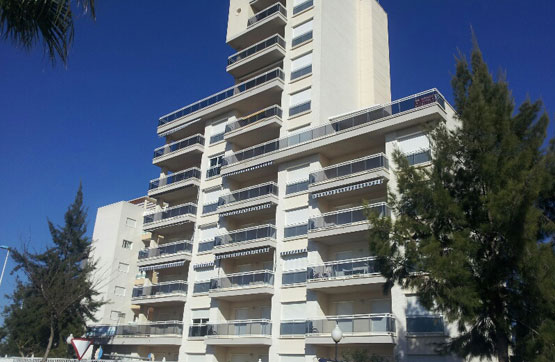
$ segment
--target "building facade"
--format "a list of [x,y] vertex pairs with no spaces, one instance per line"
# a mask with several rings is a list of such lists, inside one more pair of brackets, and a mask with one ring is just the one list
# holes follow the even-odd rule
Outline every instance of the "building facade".
[[[435,88],[391,102],[387,15],[376,0],[230,0],[226,41],[235,52],[227,60],[227,72],[235,78],[235,85],[159,118],[157,132],[165,144],[155,149],[152,164],[160,168],[160,176],[149,183],[148,196],[154,207],[144,211],[141,240],[144,248],[136,253],[136,277],[127,284],[132,289],[127,308],[106,306],[102,312],[102,322],[91,327],[89,334],[106,354],[161,360],[228,362],[311,362],[316,358],[333,358],[335,345],[330,334],[337,325],[343,333],[338,352],[363,349],[392,361],[457,361],[453,357],[437,356],[431,343],[440,341],[451,333],[440,315],[433,315],[421,307],[412,292],[396,287],[384,295],[384,278],[377,273],[375,259],[368,251],[365,206],[382,215],[392,215],[387,204],[387,188],[395,189],[396,182],[391,161],[393,151],[398,147],[415,167],[425,167],[430,158],[429,145],[423,126],[441,122],[453,126],[455,112]],[[109,317],[113,310],[126,315],[116,323]]]

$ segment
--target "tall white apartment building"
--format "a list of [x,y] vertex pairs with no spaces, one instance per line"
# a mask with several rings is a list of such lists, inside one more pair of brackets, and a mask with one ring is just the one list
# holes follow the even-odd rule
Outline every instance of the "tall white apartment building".
[[230,0],[226,42],[234,51],[227,60],[227,72],[237,80],[233,86],[159,118],[157,132],[165,144],[155,149],[152,163],[160,169],[160,176],[149,183],[148,196],[155,201],[155,210],[144,212],[142,246],[132,267],[137,269],[137,279],[127,283],[131,293],[128,308],[118,307],[117,312],[126,314],[116,322],[107,313],[111,306],[104,307],[102,323],[91,327],[89,334],[107,355],[132,356],[145,359],[194,362],[312,362],[316,358],[334,358],[335,346],[330,333],[338,325],[344,336],[338,345],[340,360],[343,351],[363,349],[393,361],[457,361],[453,357],[437,356],[431,343],[443,340],[450,332],[441,315],[433,315],[421,307],[412,292],[395,287],[386,295],[383,290],[385,279],[377,272],[375,259],[369,252],[364,204],[384,215],[391,215],[386,201],[387,188],[394,189],[396,182],[390,161],[393,150],[399,148],[416,167],[425,167],[429,159],[429,145],[422,125],[440,122],[453,125],[455,112],[436,89],[391,101],[387,15],[376,0]]

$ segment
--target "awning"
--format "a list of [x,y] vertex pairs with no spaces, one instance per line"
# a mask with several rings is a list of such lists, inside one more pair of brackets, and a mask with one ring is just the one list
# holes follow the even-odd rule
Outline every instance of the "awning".
[[159,137],[165,137],[182,129],[192,124],[201,120],[201,118],[198,118],[198,119],[188,122],[182,125],[171,129],[167,131],[160,134],[159,133]]
[[193,265],[193,269],[198,269],[203,268],[212,267],[214,266],[214,262],[206,262],[208,263],[203,263],[195,264]]
[[343,187],[316,193],[311,194],[312,198],[315,199],[320,197],[329,196],[341,193],[346,192],[352,191],[364,188],[382,184],[383,182],[383,178],[379,178],[373,180],[361,183],[350,185]]
[[280,255],[283,256],[298,254],[307,253],[307,248],[302,248],[304,249],[300,249],[285,251],[281,252]]
[[271,165],[273,162],[274,161],[269,161],[264,163],[253,166],[236,171],[228,173],[222,174],[222,177],[225,177],[243,173],[248,172],[253,170]]
[[219,214],[220,217],[230,216],[234,215],[241,214],[253,211],[256,211],[269,208],[272,207],[272,203],[268,203],[260,205],[246,208],[231,211],[222,213]]
[[163,269],[176,267],[183,266],[185,263],[185,261],[181,261],[177,262],[161,264],[158,264],[149,266],[141,267],[140,266],[139,271],[145,271]]
[[220,254],[216,254],[215,257],[216,260],[230,258],[243,256],[252,255],[263,253],[266,253],[270,251],[270,247],[264,247],[262,248],[252,249],[235,252],[224,253]]

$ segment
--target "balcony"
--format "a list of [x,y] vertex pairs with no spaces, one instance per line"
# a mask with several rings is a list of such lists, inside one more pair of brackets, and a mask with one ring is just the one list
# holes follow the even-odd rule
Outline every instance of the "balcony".
[[234,301],[244,300],[248,300],[256,295],[261,296],[265,295],[269,296],[273,295],[274,273],[269,270],[260,270],[258,271],[230,274],[221,278],[211,279],[211,283],[210,287],[209,296],[213,298],[217,298]]
[[154,150],[153,164],[171,171],[176,172],[192,166],[200,165],[201,156],[204,150],[204,137],[198,134],[191,137],[167,144]]
[[267,319],[262,319],[258,320],[232,320],[225,323],[215,324],[208,324],[205,343],[208,345],[229,346],[248,345],[271,345],[271,321]]
[[236,34],[233,34],[227,38],[227,42],[233,49],[244,49],[258,42],[275,34],[284,35],[284,28],[287,22],[287,15],[286,8],[280,3],[275,3],[255,14],[247,20],[246,29]]
[[249,3],[253,10],[258,11],[259,11],[277,2],[279,2],[283,5],[285,5],[285,0],[277,0],[279,1],[273,0],[250,0]]
[[95,340],[95,343],[108,344],[145,345],[180,345],[183,332],[183,323],[180,321],[164,321],[160,322],[154,322],[147,324],[111,325],[98,325],[87,328],[86,336]]
[[326,293],[343,293],[349,290],[358,288],[362,285],[375,284],[381,284],[386,281],[380,274],[377,267],[375,257],[360,258],[327,262],[322,265],[313,266],[309,266],[307,270],[307,289],[317,290]]
[[267,224],[233,231],[226,234],[215,237],[214,248],[214,253],[224,253],[268,246],[276,248],[276,230],[274,225]]
[[446,330],[445,323],[442,315],[406,315],[407,334],[413,336],[440,336],[442,337],[447,335]]
[[280,68],[276,68],[267,72],[235,85],[225,90],[203,99],[160,118],[158,125],[158,133],[162,134],[173,129],[195,123],[199,118],[208,119],[234,110],[241,114],[250,114],[258,110],[262,107],[267,107],[281,102],[281,94],[283,90],[285,77],[283,72]]
[[165,263],[186,260],[191,261],[192,245],[191,241],[187,240],[185,241],[179,241],[163,244],[154,248],[149,248],[139,251],[138,260],[138,266],[140,267],[151,264],[163,262]]
[[396,343],[396,331],[395,318],[390,314],[368,314],[366,315],[334,316],[329,316],[325,319],[307,321],[306,344],[321,345],[334,345],[334,341],[331,337],[331,331],[338,325],[343,334],[342,344],[392,344]]
[[273,206],[277,205],[278,201],[278,187],[276,183],[272,182],[261,184],[234,191],[219,198],[218,209],[217,209],[220,216],[229,216],[248,213],[255,211],[263,212]]
[[[349,192],[349,195],[354,194],[363,194],[368,199],[368,186],[376,186],[381,185],[381,194],[386,195],[386,191],[384,183],[374,185],[368,181],[375,180],[387,180],[389,177],[389,166],[387,157],[382,153],[326,167],[309,175],[309,190],[313,198],[322,197],[341,198],[345,197],[345,192]],[[330,192],[324,192],[327,190],[333,190]]]
[[168,208],[161,211],[155,212],[144,216],[143,226],[143,230],[147,232],[157,231],[156,233],[168,236],[184,232],[192,228],[196,219],[197,205],[192,203],[188,203]]
[[272,106],[227,124],[224,139],[228,142],[232,143],[240,147],[245,147],[272,139],[278,136],[282,123],[282,109],[277,105]]
[[171,304],[178,303],[185,303],[187,292],[187,283],[184,281],[173,281],[146,286],[134,287],[132,294],[132,303],[136,305],[143,305],[157,303]]
[[[430,90],[385,105],[371,108],[334,119],[329,124],[317,127],[289,136],[273,140],[238,151],[223,158],[222,163],[222,175],[231,175],[260,164],[271,162],[282,162],[318,152],[327,155],[338,157],[338,151],[341,155],[358,151],[369,142],[369,137],[374,137],[376,142],[383,142],[384,134],[399,129],[417,125],[433,120],[446,119],[446,104],[444,99],[437,90]],[[336,147],[341,143],[341,148]]]
[[151,180],[149,184],[148,196],[154,197],[159,201],[170,203],[176,202],[181,199],[195,198],[200,185],[201,171],[195,167],[166,176]]
[[226,71],[236,78],[241,78],[246,75],[282,60],[285,55],[285,41],[282,36],[276,34],[249,47],[228,57],[227,67]]
[[[320,216],[314,217],[309,219],[308,232],[308,239],[315,240],[328,244],[343,243],[359,238],[364,237],[369,227],[365,206],[352,208],[325,213]],[[390,216],[390,210],[385,202],[368,205],[369,211],[374,212],[378,212],[381,217]]]

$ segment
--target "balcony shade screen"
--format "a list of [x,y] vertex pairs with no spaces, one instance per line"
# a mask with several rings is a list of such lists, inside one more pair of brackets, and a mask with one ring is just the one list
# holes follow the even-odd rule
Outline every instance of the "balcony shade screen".
[[291,72],[310,66],[312,63],[312,53],[309,53],[292,60],[291,65]]
[[424,150],[430,149],[429,141],[426,135],[420,133],[405,137],[398,140],[398,146],[401,152],[405,154],[409,154]]
[[209,319],[209,313],[210,309],[195,309],[191,310],[191,319]]
[[225,121],[215,124],[212,125],[211,134],[212,136],[220,134],[225,132],[226,121]]
[[407,300],[406,315],[409,316],[415,315],[419,316],[426,315],[433,315],[433,313],[432,313],[422,306],[419,302],[417,296],[407,296]]
[[274,161],[270,161],[250,167],[246,168],[236,171],[223,174],[224,177],[243,173],[252,171],[253,170],[271,165],[273,162]]
[[307,180],[309,175],[309,165],[304,165],[302,166],[288,169],[287,172],[287,183],[292,183],[300,181]]
[[305,248],[303,249],[299,249],[284,251],[283,250],[280,254],[282,257],[287,255],[291,255],[298,254],[307,253],[307,249]]
[[216,226],[210,226],[212,227],[203,228],[199,229],[200,233],[200,241],[204,241],[213,240],[220,229]]
[[253,249],[235,252],[218,254],[215,255],[215,259],[223,259],[244,256],[257,254],[270,252],[270,248],[269,247],[265,247],[263,248]]
[[294,303],[282,303],[282,313],[281,320],[302,320],[306,319],[307,311],[306,302],[298,302]]
[[294,38],[312,31],[313,29],[313,20],[310,20],[293,28],[292,37],[293,38]]
[[211,279],[214,275],[214,271],[213,267],[209,267],[211,268],[204,268],[196,269],[195,272],[195,281],[206,281]]
[[368,187],[379,185],[383,183],[383,178],[380,178],[361,183],[351,185],[343,187],[325,191],[317,193],[311,195],[313,199],[337,194],[356,190]]
[[282,256],[283,260],[283,271],[298,270],[305,269],[306,271],[307,265],[307,255],[305,254],[294,254],[296,255],[292,255]]
[[222,217],[236,215],[250,212],[255,211],[257,211],[265,209],[272,207],[272,203],[267,203],[265,204],[241,209],[222,213],[218,214]]
[[223,194],[223,190],[221,189],[215,189],[217,190],[204,191],[204,205],[212,204],[218,202],[219,197]]
[[170,268],[182,266],[185,264],[185,261],[182,261],[178,262],[168,263],[162,264],[158,264],[149,266],[141,267],[140,266],[139,271],[143,271],[156,270]]
[[309,102],[311,99],[311,88],[309,88],[304,90],[290,95],[290,106],[293,106]]
[[288,210],[285,211],[285,225],[291,225],[307,223],[308,221],[308,208],[306,207],[302,207],[304,208],[300,208]]

